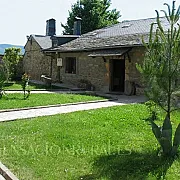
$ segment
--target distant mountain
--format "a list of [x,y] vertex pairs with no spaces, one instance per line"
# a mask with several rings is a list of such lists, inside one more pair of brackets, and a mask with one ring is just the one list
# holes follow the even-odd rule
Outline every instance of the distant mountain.
[[22,52],[22,54],[24,54],[24,50],[25,52],[24,47],[24,46],[15,45],[7,44],[0,44],[0,54],[4,54],[5,49],[8,48],[14,47],[21,48]]

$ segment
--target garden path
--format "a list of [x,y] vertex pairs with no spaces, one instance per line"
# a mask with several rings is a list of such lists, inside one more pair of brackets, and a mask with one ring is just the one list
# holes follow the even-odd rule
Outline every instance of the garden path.
[[2,111],[0,113],[0,122],[9,121],[20,119],[31,118],[36,117],[53,115],[67,113],[78,111],[96,109],[106,107],[117,106],[134,103],[138,103],[146,101],[145,100],[143,96],[126,96],[122,95],[118,97],[118,100],[104,101],[103,102],[101,101],[88,103],[80,103],[64,105],[58,105],[53,107],[51,106],[44,107],[38,108],[32,108],[24,110],[11,110],[6,112]]

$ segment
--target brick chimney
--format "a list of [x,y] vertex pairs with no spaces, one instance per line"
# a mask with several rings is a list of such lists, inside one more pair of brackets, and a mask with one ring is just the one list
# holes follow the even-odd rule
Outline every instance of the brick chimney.
[[82,19],[78,17],[75,17],[74,27],[73,32],[74,35],[81,35],[81,23]]
[[52,18],[52,19],[47,20],[46,23],[46,36],[52,36],[56,35],[56,20]]

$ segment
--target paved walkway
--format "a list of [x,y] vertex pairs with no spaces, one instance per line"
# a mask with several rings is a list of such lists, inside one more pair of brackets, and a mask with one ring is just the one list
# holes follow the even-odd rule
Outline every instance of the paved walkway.
[[58,114],[67,113],[84,110],[88,110],[101,108],[105,107],[118,106],[133,103],[144,102],[144,98],[143,97],[135,96],[121,96],[121,98],[115,101],[111,101],[99,102],[78,104],[55,106],[57,107],[45,107],[37,109],[19,110],[14,111],[14,110],[7,112],[0,112],[0,120],[1,122],[6,121],[21,119],[27,118],[31,118],[36,117],[53,115]]
[[[30,93],[33,94],[39,94],[37,93],[42,94],[46,94],[57,93],[62,94],[62,93],[66,94],[70,93],[71,94],[87,94],[85,93],[89,94],[87,93],[91,94],[89,93],[93,94],[92,91],[79,91],[65,90],[31,90]],[[21,90],[6,90],[5,93],[9,94],[18,93],[25,93]],[[95,92],[94,93],[95,95]]]

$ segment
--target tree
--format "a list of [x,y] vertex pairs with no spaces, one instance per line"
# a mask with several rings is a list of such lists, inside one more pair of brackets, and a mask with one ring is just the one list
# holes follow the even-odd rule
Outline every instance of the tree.
[[137,65],[138,70],[143,74],[144,80],[146,86],[145,91],[146,96],[152,101],[154,102],[165,111],[166,115],[165,119],[163,123],[162,127],[157,126],[155,122],[151,120],[152,130],[160,145],[162,150],[162,154],[166,156],[173,156],[177,155],[178,148],[180,143],[180,123],[176,130],[173,143],[172,140],[172,135],[171,112],[179,109],[179,103],[176,94],[180,87],[180,82],[177,81],[180,79],[180,26],[178,23],[180,16],[180,5],[176,11],[175,6],[175,1],[172,2],[172,9],[169,5],[165,3],[168,8],[168,12],[163,10],[166,19],[168,24],[168,30],[165,30],[161,23],[158,10],[157,12],[157,18],[156,23],[151,25],[149,40],[148,44],[144,44],[146,48],[146,52],[143,64],[141,65]]
[[8,70],[9,74],[9,78],[12,79],[16,79],[18,75],[17,72],[18,74],[17,70],[17,66],[20,61],[21,59],[22,61],[22,57],[21,50],[22,49],[13,47],[11,48],[6,48],[5,51],[4,55],[3,60],[7,65]]
[[115,9],[111,10],[109,10],[111,4],[111,0],[79,0],[81,1],[77,1],[71,8],[71,11],[69,11],[69,16],[67,19],[67,24],[61,24],[61,25],[64,29],[63,34],[73,34],[73,29],[75,18],[75,17],[79,17],[82,19],[82,23],[81,28],[82,34],[104,27],[108,25],[110,25],[118,23],[118,19],[120,16],[120,12]]
[[4,93],[3,88],[5,82],[8,78],[8,73],[6,64],[4,62],[0,62],[0,99]]

